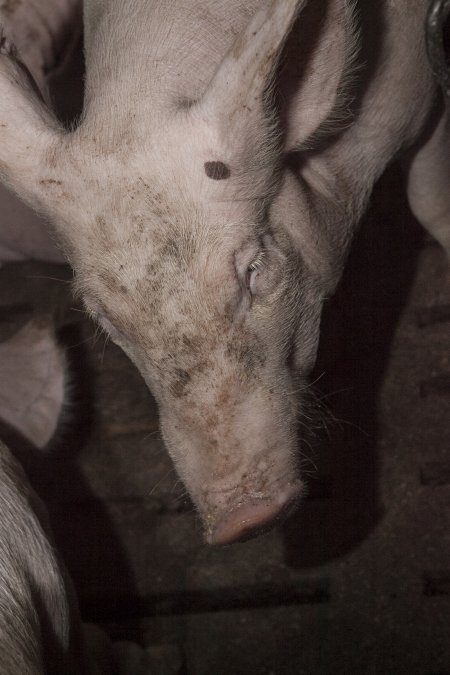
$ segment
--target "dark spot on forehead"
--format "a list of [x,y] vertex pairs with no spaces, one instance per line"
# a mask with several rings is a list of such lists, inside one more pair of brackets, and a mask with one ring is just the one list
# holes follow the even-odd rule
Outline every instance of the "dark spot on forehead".
[[230,170],[227,165],[220,161],[208,161],[210,162],[205,162],[204,167],[206,175],[210,178],[214,180],[222,180],[226,179],[230,177]]

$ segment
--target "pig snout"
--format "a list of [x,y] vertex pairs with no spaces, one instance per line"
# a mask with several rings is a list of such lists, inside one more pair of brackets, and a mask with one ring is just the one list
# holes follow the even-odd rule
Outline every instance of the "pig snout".
[[212,545],[223,545],[244,541],[261,534],[283,521],[294,509],[304,492],[303,482],[299,479],[295,458],[295,449],[286,443],[286,439],[264,443],[260,437],[254,447],[244,433],[240,442],[215,445],[212,437],[209,443],[199,443],[199,435],[178,425],[170,425],[170,431],[178,430],[176,442],[173,434],[169,441],[168,446],[178,472],[190,493],[203,525],[205,540]]
[[214,524],[206,528],[206,541],[212,545],[225,545],[237,542],[242,542],[266,532],[275,525],[280,523],[293,511],[302,491],[300,482],[292,482],[278,488],[274,495],[263,498],[250,498],[232,510],[221,516]]
[[247,389],[237,380],[234,386],[229,386],[227,398],[223,393],[224,387],[211,377],[213,390],[208,392],[204,381],[201,395],[198,388],[195,395],[184,408],[174,403],[160,407],[163,436],[178,472],[192,498],[203,524],[205,540],[211,545],[222,545],[249,539],[266,531],[283,520],[292,510],[304,491],[296,460],[298,449],[294,406],[290,405],[288,398],[263,385],[257,386],[253,380]]

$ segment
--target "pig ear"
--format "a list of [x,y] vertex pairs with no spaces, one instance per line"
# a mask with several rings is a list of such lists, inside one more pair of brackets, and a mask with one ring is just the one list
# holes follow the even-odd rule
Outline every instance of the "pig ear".
[[[357,52],[357,40],[354,28],[352,0],[330,0],[326,3],[303,0],[270,0],[253,18],[247,27],[239,36],[217,69],[201,101],[201,105],[209,120],[216,120],[222,133],[226,132],[227,142],[249,146],[260,143],[264,128],[268,131],[274,128],[269,102],[275,86],[279,94],[278,111],[288,147],[298,147],[330,121],[341,117],[347,101],[343,94],[354,57]],[[287,48],[278,79],[274,77],[283,46]]]
[[238,145],[261,141],[265,130],[269,131],[267,104],[270,85],[282,49],[297,15],[307,0],[269,0],[254,16],[246,28],[237,38],[232,47],[219,65],[200,102],[200,107],[207,120],[220,129],[220,136],[225,136],[228,149],[234,142]]
[[19,59],[13,45],[3,35],[0,27],[0,179],[30,204],[39,210],[48,210],[41,182],[42,176],[51,165],[54,170],[57,163],[58,147],[64,132],[45,103],[31,75],[25,65]]
[[286,151],[313,146],[317,140],[346,126],[351,114],[349,109],[357,73],[356,60],[359,53],[359,30],[354,0],[329,0],[325,2],[309,2],[292,29],[286,49],[287,56],[279,77],[279,112],[285,134],[284,142]]

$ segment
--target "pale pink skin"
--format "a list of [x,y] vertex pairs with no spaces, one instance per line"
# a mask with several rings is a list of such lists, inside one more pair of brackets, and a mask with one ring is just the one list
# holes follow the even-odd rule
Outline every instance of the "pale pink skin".
[[[303,491],[297,468],[297,417],[304,404],[300,395],[315,359],[322,303],[339,278],[353,234],[375,182],[389,162],[425,137],[429,140],[409,160],[408,187],[411,206],[422,222],[444,245],[448,244],[450,213],[450,158],[447,122],[433,114],[440,96],[427,63],[424,46],[425,0],[385,0],[364,11],[383,13],[384,33],[377,35],[382,58],[359,40],[350,3],[340,0],[317,4],[284,0],[143,2],[85,2],[87,74],[85,112],[79,128],[69,133],[61,129],[49,110],[38,101],[6,51],[0,60],[0,173],[10,187],[53,221],[54,229],[76,273],[78,288],[89,310],[137,365],[160,405],[162,431],[170,453],[197,506],[210,543],[236,540],[270,521]],[[284,47],[280,107],[269,117],[263,98]],[[346,114],[352,98],[360,95],[353,116]],[[210,162],[216,162],[220,180],[212,179]]]
[[55,433],[61,408],[64,398],[66,366],[64,352],[57,344],[50,322],[32,320],[6,342],[0,344],[0,415],[3,420],[19,431],[30,441],[39,448],[45,447]]

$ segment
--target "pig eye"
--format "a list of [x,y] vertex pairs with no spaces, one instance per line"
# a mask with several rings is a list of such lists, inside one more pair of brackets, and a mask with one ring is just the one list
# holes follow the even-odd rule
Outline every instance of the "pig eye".
[[257,279],[260,273],[263,266],[265,252],[261,251],[258,255],[248,267],[246,271],[245,278],[245,284],[247,289],[253,294],[255,293]]

